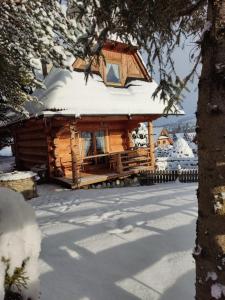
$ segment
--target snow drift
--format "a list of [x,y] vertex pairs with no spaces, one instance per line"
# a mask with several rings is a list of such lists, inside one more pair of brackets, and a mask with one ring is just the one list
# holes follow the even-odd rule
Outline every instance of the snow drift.
[[[30,205],[26,202],[21,194],[5,188],[0,188],[0,233],[1,231],[0,240],[0,300],[4,299],[5,290],[4,289],[4,283],[6,268],[6,264],[3,260],[9,260],[9,268],[8,272],[9,276],[13,275],[16,269],[21,267],[24,261],[26,261],[24,269],[26,278],[28,276],[27,284],[27,288],[22,288],[21,292],[24,300],[28,299],[35,300],[39,298],[39,282],[38,259],[40,251],[41,236],[40,231],[36,222],[34,211]],[[16,291],[15,286],[13,291]]]
[[9,157],[13,155],[12,152],[11,146],[7,146],[3,148],[0,150],[0,156],[4,156]]

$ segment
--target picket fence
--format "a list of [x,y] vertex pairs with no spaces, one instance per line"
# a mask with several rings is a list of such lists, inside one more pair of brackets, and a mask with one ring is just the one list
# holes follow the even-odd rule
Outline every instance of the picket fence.
[[160,183],[173,182],[178,181],[182,183],[194,182],[198,182],[198,170],[196,169],[192,169],[188,170],[174,170],[168,171],[170,170],[150,171],[146,171],[142,172],[139,176],[139,181],[141,185],[151,185],[156,183]]

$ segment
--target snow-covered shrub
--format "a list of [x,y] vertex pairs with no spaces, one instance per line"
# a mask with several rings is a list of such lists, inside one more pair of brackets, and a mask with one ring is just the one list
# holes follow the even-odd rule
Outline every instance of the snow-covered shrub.
[[10,260],[8,259],[2,258],[2,262],[6,265],[5,276],[4,286],[5,290],[5,296],[4,300],[18,300],[22,299],[21,291],[22,293],[22,288],[26,289],[27,287],[27,283],[29,278],[26,275],[25,267],[28,260],[28,259],[23,262],[23,264],[15,269],[13,274],[11,275],[9,274],[10,264]]
[[197,143],[196,145],[194,142],[188,142],[189,147],[192,149],[194,155],[197,155],[198,149]]
[[147,147],[148,145],[148,131],[145,123],[140,123],[138,128],[134,131],[132,132],[132,136],[134,143],[136,147]]
[[163,149],[161,149],[157,148],[156,153],[156,166],[158,170],[177,170],[178,166],[179,166],[183,169],[196,169],[198,165],[198,161],[197,157],[195,157],[192,150],[189,146],[187,142],[182,138],[178,138],[172,147],[171,146],[166,148],[164,152]]
[[168,157],[171,158],[185,158],[190,157],[188,158],[193,158],[194,156],[192,149],[189,146],[187,142],[182,138],[178,138],[174,144],[173,146],[173,150],[171,151],[170,152]]
[[[25,286],[21,285],[21,291],[20,292],[24,300],[30,299],[35,300],[39,299],[39,282],[38,259],[40,251],[41,235],[35,218],[35,214],[31,206],[26,202],[21,194],[5,188],[0,188],[0,226],[1,230],[0,241],[0,300],[3,300],[5,296],[5,292],[8,287],[6,278],[12,278],[15,273],[21,271],[24,279],[26,278]],[[18,288],[16,284],[11,284],[10,289],[14,292],[18,292]]]

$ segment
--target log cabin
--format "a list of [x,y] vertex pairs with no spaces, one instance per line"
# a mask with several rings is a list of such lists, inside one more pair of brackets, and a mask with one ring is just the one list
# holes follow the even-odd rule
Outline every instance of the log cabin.
[[[104,57],[92,65],[92,74],[85,83],[84,77],[87,62],[77,58],[73,65],[73,71],[62,69],[53,68],[45,78],[44,83],[47,89],[37,90],[34,94],[41,102],[41,104],[31,102],[27,108],[30,114],[29,118],[12,126],[15,144],[15,151],[16,165],[18,169],[33,170],[46,169],[48,178],[66,183],[72,188],[79,188],[93,184],[125,177],[155,168],[153,128],[152,121],[160,117],[163,113],[165,106],[159,98],[152,99],[152,94],[157,86],[150,76],[139,52],[137,47],[128,45],[122,42],[107,40],[102,50]],[[131,134],[140,122],[147,122],[149,139],[148,147],[139,149],[134,147]]]

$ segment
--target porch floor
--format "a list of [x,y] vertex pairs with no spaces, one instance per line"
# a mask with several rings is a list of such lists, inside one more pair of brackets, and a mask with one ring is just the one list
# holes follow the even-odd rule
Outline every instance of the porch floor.
[[79,183],[78,184],[74,184],[72,180],[72,177],[53,177],[52,179],[56,182],[60,184],[63,184],[73,189],[80,188],[93,184],[95,184],[103,182],[110,180],[120,179],[133,175],[140,173],[140,172],[150,170],[150,166],[138,166],[140,167],[136,167],[129,171],[122,173],[124,174],[119,174],[115,172],[109,171],[111,170],[103,171],[97,174],[96,173],[90,174],[92,173],[81,173],[82,177],[79,179]]

